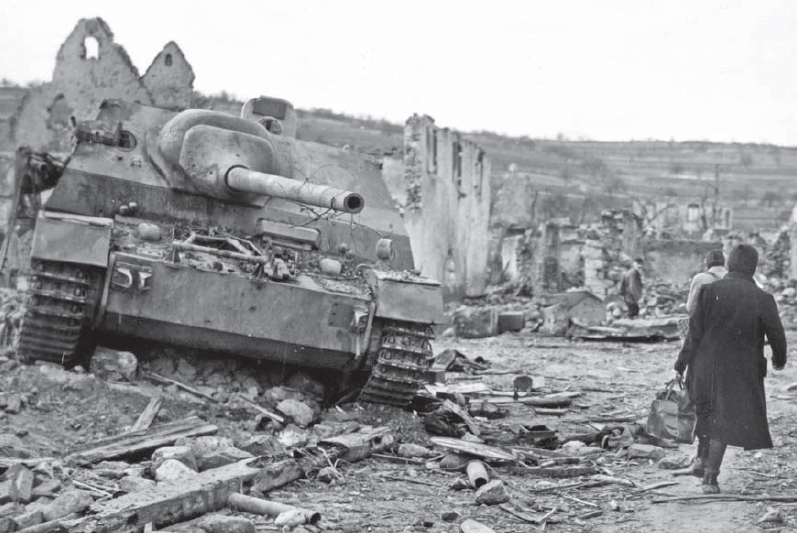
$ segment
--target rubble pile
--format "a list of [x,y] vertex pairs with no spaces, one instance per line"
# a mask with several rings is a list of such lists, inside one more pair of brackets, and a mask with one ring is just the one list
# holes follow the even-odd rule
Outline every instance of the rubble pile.
[[[520,359],[471,357],[459,350],[441,350],[435,360],[437,382],[417,394],[411,410],[353,402],[332,407],[324,402],[325,385],[309,373],[260,368],[255,364],[174,353],[146,357],[102,347],[89,373],[79,367],[68,371],[51,363],[21,364],[9,352],[0,359],[0,531],[23,532],[58,530],[73,533],[157,530],[201,532],[280,530],[302,533],[362,531],[362,499],[375,490],[396,513],[406,503],[408,516],[418,517],[413,530],[448,531],[451,524],[458,524],[461,531],[515,531],[528,525],[565,524],[582,529],[649,505],[652,488],[675,483],[661,477],[687,473],[691,455],[671,443],[647,435],[644,422],[651,397],[635,401],[621,381],[604,388],[592,382],[525,374],[520,370],[539,358],[538,339],[523,332],[513,338],[534,347],[519,352]],[[538,360],[548,372],[558,359]],[[126,365],[108,365],[115,356]]]

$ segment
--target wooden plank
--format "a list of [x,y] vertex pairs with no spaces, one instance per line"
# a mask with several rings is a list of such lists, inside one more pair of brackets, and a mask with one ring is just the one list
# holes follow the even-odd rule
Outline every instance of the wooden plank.
[[162,397],[158,397],[152,399],[138,418],[129,431],[134,432],[149,428],[160,410],[162,403]]
[[[226,507],[231,494],[242,492],[244,486],[265,492],[302,478],[309,472],[317,470],[342,457],[348,450],[341,446],[335,446],[319,454],[300,459],[290,458],[276,461],[264,458],[247,459],[233,464],[199,473],[194,476],[172,484],[160,484],[155,487],[91,505],[85,516],[61,525],[70,533],[131,533],[140,531],[145,525],[151,523],[158,527],[184,521]],[[372,443],[373,432],[365,432],[354,445],[358,449]],[[392,437],[382,439],[387,443],[393,443]],[[375,428],[377,432],[386,428]]]
[[142,430],[122,434],[98,441],[89,446],[74,450],[66,456],[65,460],[79,464],[97,463],[101,461],[149,452],[161,447],[171,445],[179,439],[184,438],[215,434],[218,430],[217,426],[206,423],[198,417],[191,417],[186,420]]
[[85,517],[74,521],[61,524],[71,533],[110,533],[114,532],[127,533],[138,531],[150,522],[158,526],[184,521],[227,506],[229,495],[240,490],[243,484],[253,479],[259,474],[267,475],[269,467],[259,468],[249,465],[257,460],[249,459],[237,463],[199,473],[194,478],[182,479],[179,483],[169,484],[162,484],[147,490],[127,494],[120,497],[91,505]]
[[142,371],[142,375],[147,378],[162,384],[173,385],[192,394],[218,404],[218,399],[211,396],[189,386],[183,383],[150,371]]
[[434,444],[441,447],[454,450],[476,456],[489,460],[514,461],[515,457],[513,454],[494,446],[447,437],[433,437],[429,440]]

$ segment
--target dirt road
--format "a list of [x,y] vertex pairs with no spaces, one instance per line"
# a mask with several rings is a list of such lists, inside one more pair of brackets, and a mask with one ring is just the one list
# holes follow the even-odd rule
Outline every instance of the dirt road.
[[[677,476],[644,458],[629,459],[624,451],[613,449],[594,454],[590,460],[604,472],[627,481],[629,485],[609,484],[594,487],[566,488],[585,478],[555,479],[514,473],[498,465],[490,471],[491,478],[503,480],[514,508],[537,520],[556,509],[544,525],[526,522],[497,505],[476,505],[472,490],[451,490],[453,481],[465,478],[462,473],[442,471],[433,464],[407,464],[375,458],[338,466],[343,479],[331,484],[314,479],[296,481],[268,494],[269,498],[319,510],[325,519],[314,526],[300,526],[293,531],[400,532],[457,532],[462,521],[472,518],[499,533],[526,531],[671,533],[675,531],[736,532],[755,531],[767,508],[779,509],[784,522],[762,524],[780,531],[789,531],[797,522],[796,504],[746,501],[653,503],[662,498],[702,494],[697,477]],[[499,337],[475,340],[445,338],[435,342],[435,353],[453,347],[472,359],[480,357],[490,363],[490,374],[479,376],[448,372],[449,384],[483,382],[493,390],[512,391],[512,379],[520,373],[545,378],[544,392],[583,391],[564,416],[541,415],[525,404],[503,404],[510,416],[491,420],[477,419],[485,435],[510,434],[519,426],[545,425],[561,436],[596,431],[588,422],[603,417],[644,419],[655,391],[671,376],[678,343],[632,344],[601,342],[572,342],[559,338],[506,334]],[[210,406],[142,381],[119,388],[89,377],[65,384],[37,367],[5,363],[0,378],[1,391],[28,395],[28,403],[18,412],[0,417],[0,433],[17,434],[34,455],[58,457],[69,448],[102,436],[115,434],[131,424],[153,395],[166,394],[161,420],[177,420],[195,412],[220,427],[220,433],[240,443],[255,431],[251,415],[221,406]],[[792,360],[784,372],[770,374],[767,383],[771,429],[777,447],[758,453],[731,449],[719,480],[724,493],[749,496],[796,495],[795,396],[785,388],[795,380]],[[432,447],[420,416],[383,406],[347,404],[321,415],[392,427],[398,440]],[[665,450],[668,458],[684,460],[694,453],[690,445]],[[278,531],[270,519],[254,518],[258,531]],[[674,481],[672,486],[643,491],[645,486]],[[194,524],[169,528],[182,531],[199,531]],[[797,342],[794,332],[789,341]]]

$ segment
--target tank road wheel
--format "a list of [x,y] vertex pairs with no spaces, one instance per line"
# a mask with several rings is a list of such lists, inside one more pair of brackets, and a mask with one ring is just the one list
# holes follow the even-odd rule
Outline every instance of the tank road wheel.
[[51,361],[70,366],[80,363],[86,355],[88,340],[86,335],[90,329],[96,313],[102,289],[103,271],[82,265],[49,261],[33,260],[25,310],[20,331],[18,351],[20,359],[28,361],[39,360]]
[[385,321],[382,325],[382,334],[378,350],[372,363],[371,373],[359,396],[359,401],[405,406],[411,401],[417,391],[425,383],[426,372],[430,367],[434,357],[431,344],[434,334],[430,326],[408,322]]

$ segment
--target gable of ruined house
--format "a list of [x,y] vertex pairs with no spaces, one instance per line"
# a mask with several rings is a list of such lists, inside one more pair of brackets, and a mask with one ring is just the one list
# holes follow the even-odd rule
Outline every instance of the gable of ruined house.
[[124,48],[113,41],[113,33],[105,22],[100,17],[91,19],[81,19],[58,51],[52,83],[55,92],[63,95],[66,104],[73,109],[77,120],[93,119],[101,103],[108,98],[117,98],[150,105],[152,98],[140,79],[138,71],[131,61]]
[[155,58],[143,77],[142,82],[152,96],[152,103],[157,106],[172,109],[184,109],[190,106],[195,76],[192,67],[177,44],[169,41]]

